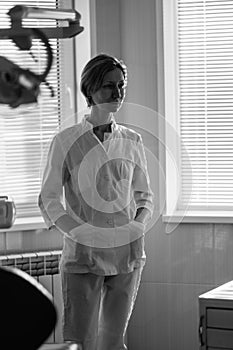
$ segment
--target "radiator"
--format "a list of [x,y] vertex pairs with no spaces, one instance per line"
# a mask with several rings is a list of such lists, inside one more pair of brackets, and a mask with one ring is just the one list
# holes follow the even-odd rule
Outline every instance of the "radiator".
[[45,342],[49,344],[54,343],[63,343],[62,332],[62,304],[61,285],[61,281],[59,271],[59,262],[61,255],[61,250],[57,251],[42,252],[30,253],[26,253],[14,255],[8,255],[0,256],[0,266],[16,267],[22,270],[32,276],[48,290],[52,296],[57,312],[58,319],[55,328],[48,339]]

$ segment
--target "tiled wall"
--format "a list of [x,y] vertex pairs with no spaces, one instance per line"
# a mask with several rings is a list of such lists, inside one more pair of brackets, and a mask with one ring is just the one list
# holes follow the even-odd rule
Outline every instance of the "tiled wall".
[[[147,262],[142,275],[142,281],[129,327],[128,336],[129,350],[198,350],[198,296],[204,292],[233,279],[233,225],[191,224],[182,224],[170,234],[165,234],[165,227],[160,218],[146,236],[146,244]],[[8,233],[6,239],[8,249],[4,251],[0,250],[0,255],[11,252],[16,252],[57,249],[59,245],[62,246],[61,237],[57,236],[55,232],[44,231],[39,234],[31,231],[26,232]],[[3,234],[0,233],[1,249],[3,241]]]
[[233,225],[191,224],[181,224],[171,235],[165,235],[164,226],[161,221],[146,235],[147,264],[144,271],[136,305],[129,327],[129,349],[160,350],[195,350],[199,349],[198,330],[198,296],[204,292],[233,279]]
[[41,230],[21,231],[0,232],[0,255],[15,253],[22,252],[30,252],[41,251],[54,250],[61,249],[62,245],[62,237],[60,233],[56,230],[45,230],[39,229]]

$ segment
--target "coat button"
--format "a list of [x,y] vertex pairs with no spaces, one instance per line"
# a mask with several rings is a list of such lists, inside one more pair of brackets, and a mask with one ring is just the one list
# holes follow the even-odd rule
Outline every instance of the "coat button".
[[111,226],[113,226],[113,220],[109,218],[106,220],[106,223]]

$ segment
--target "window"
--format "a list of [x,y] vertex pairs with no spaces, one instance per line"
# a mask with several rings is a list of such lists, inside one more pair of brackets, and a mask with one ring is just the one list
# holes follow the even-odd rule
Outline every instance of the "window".
[[233,1],[229,0],[163,0],[164,24],[164,46],[166,145],[167,149],[166,160],[167,185],[166,200],[167,205],[165,218],[177,217],[177,220],[191,221],[206,217],[208,221],[225,221],[232,222],[233,196]]
[[[53,65],[47,78],[55,93],[55,97],[51,97],[49,88],[41,84],[41,93],[38,105],[22,105],[17,108],[13,109],[5,105],[0,105],[0,195],[12,197],[16,205],[17,220],[23,224],[22,229],[26,229],[26,224],[34,221],[38,222],[42,221],[37,203],[40,189],[42,162],[52,138],[57,131],[75,121],[77,108],[76,76],[79,76],[81,67],[77,67],[75,63],[82,62],[82,57],[75,58],[75,54],[83,52],[83,58],[87,61],[89,40],[82,49],[76,52],[77,38],[71,39],[49,39],[53,52]],[[4,56],[24,68],[28,68],[36,73],[44,72],[46,53],[40,41],[34,39],[31,50],[38,63],[25,51],[20,51],[11,40],[3,39],[0,43],[0,49]],[[0,28],[11,27],[7,11],[17,4],[55,9],[56,8],[71,9],[73,1],[46,0],[34,1],[0,1]],[[52,20],[24,19],[23,25],[31,27],[56,26],[58,21]],[[81,25],[87,22],[86,16],[88,11],[84,14],[76,7],[81,14]],[[88,39],[88,31],[85,27],[85,39]],[[80,7],[87,9],[80,0]],[[31,223],[28,227],[32,228]]]

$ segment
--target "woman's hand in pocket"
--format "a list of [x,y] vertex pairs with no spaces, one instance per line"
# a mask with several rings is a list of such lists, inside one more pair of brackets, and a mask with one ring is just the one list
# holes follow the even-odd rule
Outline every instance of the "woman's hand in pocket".
[[76,242],[77,243],[87,246],[95,248],[110,248],[114,247],[115,228],[107,228],[96,226],[94,226],[88,223],[85,223],[81,225],[76,227],[70,231],[70,238]]
[[76,227],[70,231],[69,236],[75,242],[83,245],[95,248],[114,248],[128,244],[144,236],[145,230],[145,224],[135,220],[133,220],[127,224],[116,227],[106,228],[90,225],[92,224],[85,223]]

